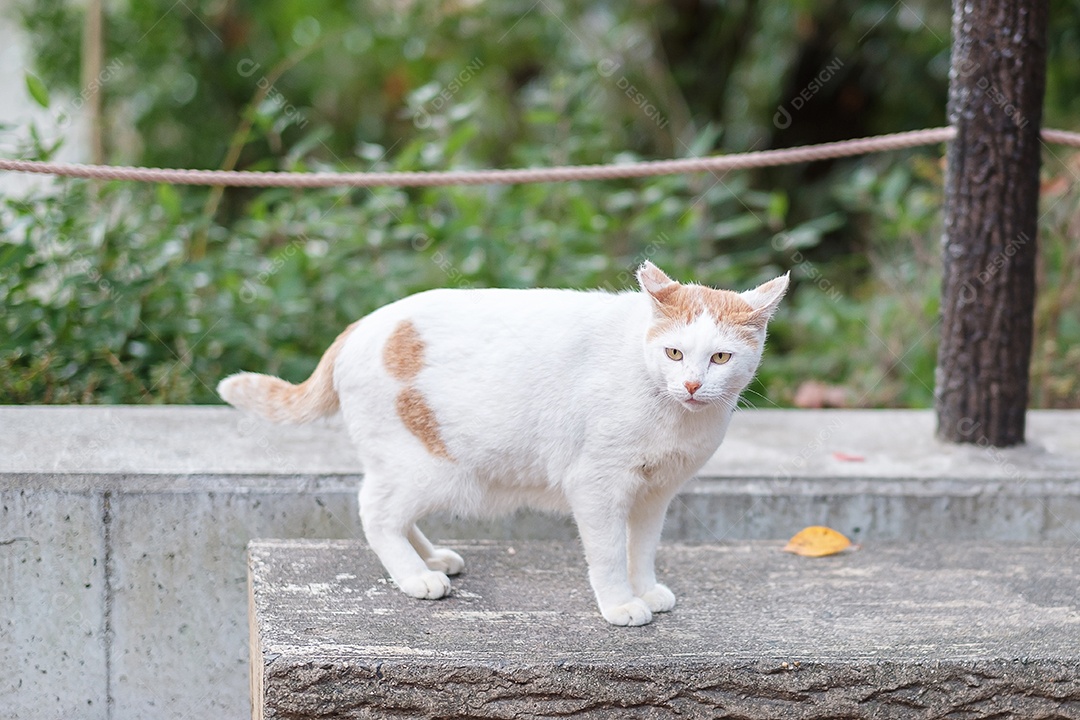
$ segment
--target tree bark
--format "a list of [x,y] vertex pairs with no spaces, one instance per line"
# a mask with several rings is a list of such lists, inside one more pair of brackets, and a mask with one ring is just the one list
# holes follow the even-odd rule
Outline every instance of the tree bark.
[[941,310],[941,332],[935,390],[939,438],[947,441],[1003,447],[1023,443],[1033,325],[1040,155],[1040,129],[1046,65],[1047,0],[954,0],[952,61],[948,114],[958,133],[948,149],[943,246],[944,268]]

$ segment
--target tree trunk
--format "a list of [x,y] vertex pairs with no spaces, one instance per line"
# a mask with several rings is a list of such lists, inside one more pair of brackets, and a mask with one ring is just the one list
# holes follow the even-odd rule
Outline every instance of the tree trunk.
[[102,93],[101,86],[104,61],[103,17],[102,0],[88,0],[86,4],[81,53],[81,85],[88,125],[88,143],[90,150],[90,161],[94,164],[102,164],[105,160],[102,119]]
[[1033,325],[1035,264],[1038,208],[1041,112],[1045,85],[1047,0],[954,0],[951,79],[948,114],[958,133],[948,149],[943,247],[944,269],[941,310],[942,322],[935,390],[939,438],[952,442],[1007,446],[1023,443]]

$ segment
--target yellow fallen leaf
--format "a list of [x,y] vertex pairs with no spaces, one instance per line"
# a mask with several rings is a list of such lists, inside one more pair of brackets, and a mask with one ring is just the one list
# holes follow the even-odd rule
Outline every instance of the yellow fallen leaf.
[[810,526],[797,533],[782,550],[806,557],[820,557],[838,553],[851,546],[851,541],[842,534],[830,528],[822,526]]

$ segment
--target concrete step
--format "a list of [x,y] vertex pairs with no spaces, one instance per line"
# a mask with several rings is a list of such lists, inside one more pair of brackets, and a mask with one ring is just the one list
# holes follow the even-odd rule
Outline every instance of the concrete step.
[[[1029,411],[1027,446],[1008,449],[947,445],[934,440],[934,414],[923,410],[840,410],[810,411],[750,410],[737,413],[724,444],[672,504],[665,528],[668,540],[688,542],[783,538],[807,524],[828,524],[858,541],[937,540],[993,540],[1070,543],[1080,536],[1080,411]],[[339,418],[300,427],[272,425],[226,407],[0,407],[0,491],[15,490],[49,501],[53,493],[175,496],[189,494],[244,497],[263,492],[285,497],[319,491],[330,504],[343,508],[338,526],[357,530],[355,496],[363,471]],[[510,539],[573,539],[573,524],[529,513],[506,519],[464,523],[449,517],[435,517],[424,525],[431,535]],[[207,518],[207,526],[218,525],[218,518]]]
[[1076,547],[961,543],[873,544],[829,558],[806,559],[781,552],[781,542],[663,546],[658,559],[659,573],[680,599],[675,610],[638,629],[607,626],[596,611],[580,551],[574,543],[453,542],[469,567],[446,600],[424,602],[405,597],[388,582],[374,555],[358,541],[267,540],[248,546],[253,704],[255,718],[524,718],[721,717],[756,718],[1080,718],[1080,569]]
[[[347,433],[336,420],[298,427],[269,425],[226,407],[71,407],[0,406],[0,670],[1,717],[78,717],[83,720],[160,716],[162,708],[182,708],[186,716],[239,718],[249,715],[246,669],[248,653],[244,551],[250,538],[361,538],[356,492],[363,475]],[[1003,540],[1070,547],[1080,536],[1080,411],[1033,411],[1028,414],[1028,446],[1006,450],[942,445],[933,439],[934,419],[931,411],[749,411],[739,412],[720,451],[672,504],[664,533],[669,542],[710,542],[786,538],[808,524],[827,524],[866,544],[911,540],[939,542]],[[570,520],[526,513],[482,523],[434,517],[422,525],[431,537],[474,537],[518,543],[527,539],[573,541],[577,535]]]

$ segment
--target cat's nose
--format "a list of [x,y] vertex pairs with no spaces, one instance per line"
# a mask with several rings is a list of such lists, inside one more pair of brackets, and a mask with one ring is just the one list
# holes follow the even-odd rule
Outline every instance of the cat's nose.
[[701,387],[701,383],[696,381],[685,381],[684,386],[691,395],[692,395]]

